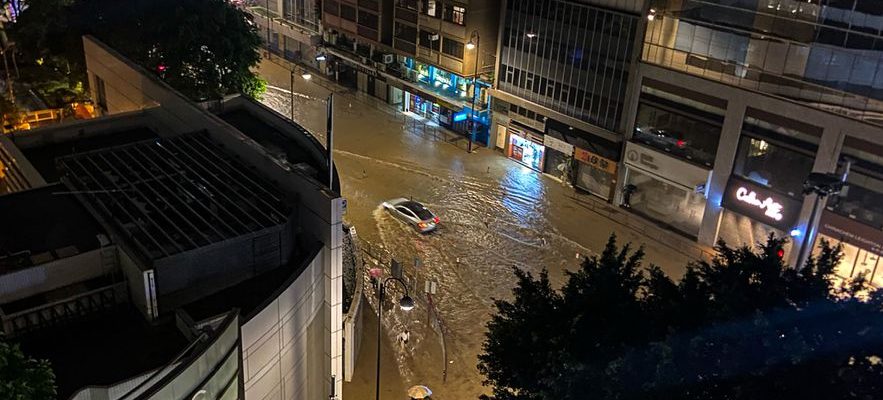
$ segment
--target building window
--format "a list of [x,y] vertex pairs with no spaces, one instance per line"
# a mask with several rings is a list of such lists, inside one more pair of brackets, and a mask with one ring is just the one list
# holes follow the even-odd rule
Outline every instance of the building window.
[[464,55],[464,44],[452,39],[445,37],[443,40],[442,52],[446,54],[457,58],[462,59]]
[[396,27],[395,30],[396,34],[396,38],[408,41],[408,42],[415,43],[417,42],[417,29],[409,25],[400,23],[396,23]]
[[814,157],[786,146],[775,143],[763,138],[744,135],[741,137],[733,173],[784,194],[797,198],[801,196],[803,183],[811,171]]
[[358,13],[358,24],[372,29],[378,29],[378,16],[363,10]]
[[[420,46],[426,48],[438,51],[438,39],[437,41],[438,36],[437,34],[429,31],[424,30],[420,30],[419,43]],[[437,40],[432,40],[434,36]]]
[[344,19],[354,22],[356,21],[356,9],[349,5],[345,4],[341,4],[340,11],[340,16]]
[[435,0],[422,0],[422,12],[426,15],[433,17],[440,17],[440,6],[439,1]]
[[458,6],[452,5],[446,5],[444,12],[444,20],[460,25],[465,25],[465,15],[466,11],[465,7]]
[[[713,166],[721,129],[718,125],[683,114],[672,112],[665,108],[647,103],[642,101],[639,106],[633,139],[637,141],[667,152],[675,156],[687,159],[710,167]],[[679,109],[684,107],[679,105]]]
[[408,9],[413,11],[417,11],[418,7],[418,4],[417,0],[397,0],[396,5],[399,7]]
[[325,12],[335,16],[339,16],[339,3],[335,0],[327,0],[323,1],[323,9]]

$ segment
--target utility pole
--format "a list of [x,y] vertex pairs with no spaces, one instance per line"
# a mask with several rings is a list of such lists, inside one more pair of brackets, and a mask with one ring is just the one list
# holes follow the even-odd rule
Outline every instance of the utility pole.
[[294,69],[290,69],[290,117],[293,122],[295,120],[295,116],[294,109],[295,111],[294,100],[295,99],[294,92],[294,88],[295,76]]

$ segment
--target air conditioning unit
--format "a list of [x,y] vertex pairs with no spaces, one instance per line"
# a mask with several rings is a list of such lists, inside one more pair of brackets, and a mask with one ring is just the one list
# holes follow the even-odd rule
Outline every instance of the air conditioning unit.
[[431,34],[429,37],[430,40],[433,41],[438,41],[440,39],[440,35],[436,33],[437,34]]
[[394,62],[395,60],[395,56],[392,54],[384,54],[382,59],[384,64],[390,64]]
[[366,57],[360,56],[360,60],[361,64],[365,65],[369,65],[369,59]]

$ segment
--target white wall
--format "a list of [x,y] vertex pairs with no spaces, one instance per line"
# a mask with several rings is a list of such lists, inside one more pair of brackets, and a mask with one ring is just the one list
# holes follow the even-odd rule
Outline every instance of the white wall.
[[241,327],[244,386],[247,400],[280,399],[313,399],[328,398],[326,377],[313,372],[324,370],[324,319],[325,281],[324,277],[325,251],[320,251],[298,278],[275,299]]

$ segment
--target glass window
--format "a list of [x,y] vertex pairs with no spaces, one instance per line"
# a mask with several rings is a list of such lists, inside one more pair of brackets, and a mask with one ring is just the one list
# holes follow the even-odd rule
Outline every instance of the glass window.
[[[420,30],[419,43],[421,47],[437,50],[439,45],[437,40],[432,40],[436,34],[432,32],[424,30]],[[435,36],[436,38],[439,36]]]
[[325,0],[327,1],[323,1],[323,9],[325,12],[335,16],[339,16],[339,5],[338,1],[334,0]]
[[694,236],[698,234],[704,211],[705,201],[703,194],[666,182],[658,180],[651,176],[630,168],[627,173],[627,183],[626,187],[630,189],[629,194],[624,196],[624,203],[629,205],[631,209],[650,218],[664,223],[683,233]]
[[345,4],[341,4],[340,11],[340,16],[344,19],[354,22],[356,21],[356,9],[349,5]]
[[466,11],[465,7],[453,5],[446,5],[444,12],[444,18],[446,21],[461,25],[465,25],[465,15]]
[[713,166],[721,129],[719,125],[670,111],[666,109],[643,102],[639,105],[634,135],[633,139],[677,156],[708,166]]
[[443,39],[442,52],[448,55],[458,58],[462,59],[464,55],[464,44],[452,39],[445,37]]
[[418,9],[418,4],[417,0],[397,0],[396,4],[400,7],[415,11]]
[[429,16],[435,17],[439,17],[440,12],[440,3],[436,0],[422,0],[422,12]]
[[849,184],[838,196],[832,196],[828,202],[828,209],[879,229],[883,229],[883,180],[880,176],[863,171],[860,167],[856,167],[851,170],[847,180]]
[[358,13],[358,24],[367,27],[374,29],[377,29],[378,25],[378,16],[375,14],[367,12],[363,10]]
[[811,171],[813,164],[813,157],[807,154],[782,145],[772,143],[762,138],[743,135],[740,140],[733,173],[792,197],[798,197],[802,196],[803,183]]
[[397,38],[406,40],[412,43],[416,43],[417,33],[417,29],[409,25],[398,23],[396,23],[396,36]]

